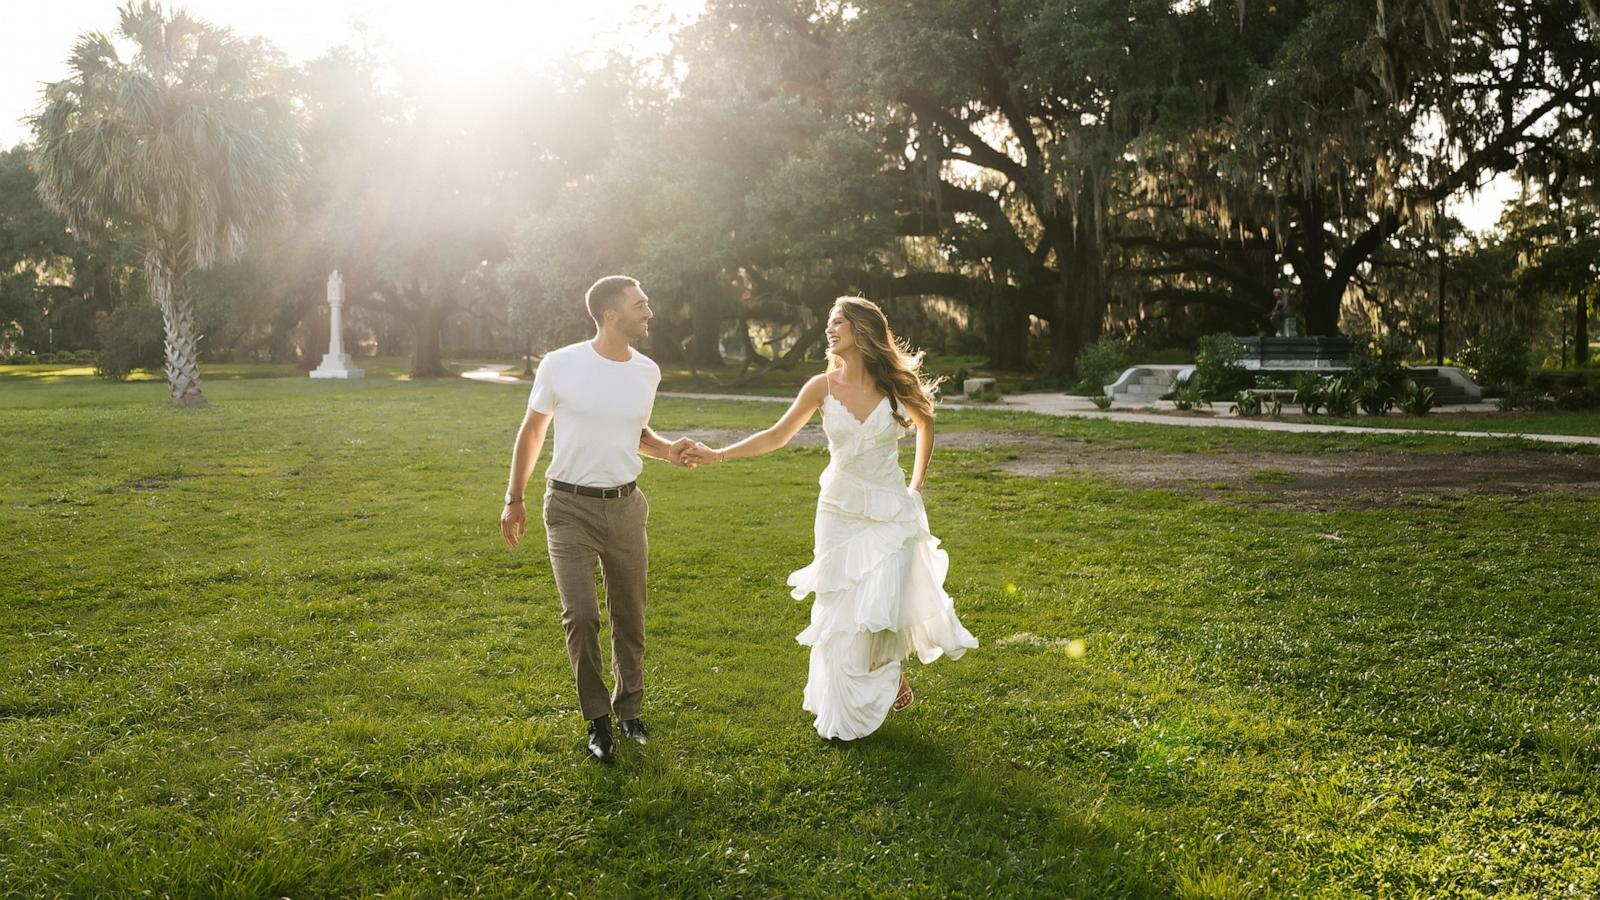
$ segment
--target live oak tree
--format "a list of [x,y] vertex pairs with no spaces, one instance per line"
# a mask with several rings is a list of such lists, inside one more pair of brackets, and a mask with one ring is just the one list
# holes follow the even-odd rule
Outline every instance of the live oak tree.
[[[1407,0],[1386,3],[1369,0],[1283,1],[1266,6],[1193,2],[1184,15],[1193,45],[1233,35],[1234,53],[1196,56],[1190,79],[1208,85],[1217,100],[1188,126],[1145,148],[1148,176],[1139,183],[1141,201],[1161,213],[1150,233],[1131,241],[1168,251],[1167,288],[1178,303],[1264,302],[1263,295],[1286,270],[1298,285],[1310,334],[1336,334],[1347,292],[1402,230],[1436,237],[1441,204],[1500,173],[1513,172],[1557,135],[1595,117],[1600,70],[1594,22],[1578,0],[1532,4],[1503,0]],[[1245,256],[1272,261],[1262,282],[1263,267],[1237,264]]]

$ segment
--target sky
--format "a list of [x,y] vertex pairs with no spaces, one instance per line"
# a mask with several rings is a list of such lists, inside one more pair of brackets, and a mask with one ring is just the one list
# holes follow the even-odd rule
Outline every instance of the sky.
[[[634,41],[667,18],[690,19],[702,9],[704,0],[513,0],[449,0],[443,3],[414,0],[187,0],[182,5],[193,14],[241,34],[268,38],[296,62],[316,58],[335,46],[358,41],[362,31],[374,42],[391,48],[398,57],[421,60],[443,78],[462,76],[511,60],[534,66],[544,60]],[[88,30],[113,31],[122,0],[0,0],[0,147],[8,148],[24,140],[28,130],[21,120],[37,106],[41,84],[66,77],[66,60],[77,37]],[[1503,202],[1518,190],[1509,178],[1489,183],[1476,198],[1457,198],[1450,208],[1473,231],[1483,231],[1493,225]]]
[[[703,6],[703,0],[481,0],[447,0],[443,3],[418,0],[186,0],[178,4],[194,15],[244,35],[265,37],[297,62],[316,58],[337,45],[359,42],[363,30],[374,43],[389,47],[399,58],[420,59],[444,77],[492,67],[506,59],[534,66],[544,60],[639,39],[639,34],[668,16],[692,19]],[[114,31],[123,0],[0,0],[0,146],[11,147],[27,137],[27,126],[20,121],[37,105],[42,84],[67,77],[66,61],[78,36],[86,31]]]

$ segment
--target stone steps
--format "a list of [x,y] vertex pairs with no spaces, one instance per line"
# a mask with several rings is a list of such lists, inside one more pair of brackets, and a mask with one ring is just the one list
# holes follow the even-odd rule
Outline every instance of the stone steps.
[[1406,370],[1408,377],[1421,386],[1433,389],[1436,404],[1461,404],[1477,402],[1483,398],[1481,390],[1457,370],[1452,370],[1453,377],[1434,367],[1413,367]]
[[1170,392],[1175,379],[1181,371],[1191,367],[1180,365],[1150,365],[1133,367],[1125,371],[1111,384],[1104,386],[1105,394],[1116,401],[1145,405],[1152,405],[1158,402],[1162,396]]

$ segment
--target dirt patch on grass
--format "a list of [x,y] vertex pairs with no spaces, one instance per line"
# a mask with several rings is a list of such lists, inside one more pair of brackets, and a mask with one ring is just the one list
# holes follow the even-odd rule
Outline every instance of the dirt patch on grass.
[[1600,495],[1600,458],[1587,455],[1519,451],[1449,454],[1362,451],[1313,454],[1254,452],[1185,453],[1085,448],[1078,454],[1057,452],[1053,460],[1046,454],[1025,451],[1007,465],[1008,471],[1039,475],[1055,464],[1054,474],[1089,474],[1107,477],[1130,486],[1189,490],[1214,499],[1250,502],[1283,503],[1307,509],[1403,506],[1425,498],[1462,494],[1522,495],[1547,492]]
[[[955,431],[938,435],[941,449],[1003,450],[1000,469],[1008,474],[1031,477],[1091,476],[1107,478],[1128,487],[1181,490],[1225,502],[1274,503],[1309,509],[1408,506],[1428,498],[1458,494],[1522,495],[1547,492],[1600,496],[1600,455],[1550,452],[1508,451],[1449,454],[1372,451],[1302,454],[1241,451],[1190,453],[1119,448],[1036,435],[1003,432]],[[826,443],[819,428],[810,425],[792,443],[810,447]],[[703,437],[719,446],[745,436],[738,432],[709,432]]]

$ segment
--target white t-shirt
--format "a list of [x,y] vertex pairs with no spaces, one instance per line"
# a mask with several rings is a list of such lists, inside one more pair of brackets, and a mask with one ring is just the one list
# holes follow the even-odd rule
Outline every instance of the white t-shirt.
[[547,478],[591,487],[614,487],[634,481],[644,466],[638,452],[641,432],[647,425],[661,376],[657,364],[631,347],[629,360],[620,362],[604,358],[587,340],[548,353],[539,365],[527,406],[540,413],[553,414],[554,444],[552,461],[547,470]]

